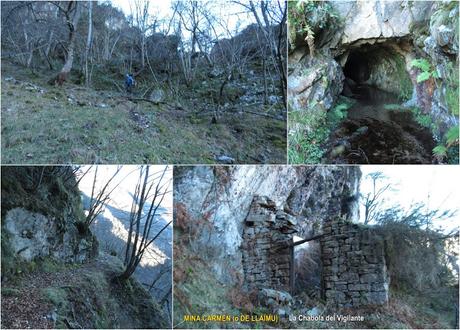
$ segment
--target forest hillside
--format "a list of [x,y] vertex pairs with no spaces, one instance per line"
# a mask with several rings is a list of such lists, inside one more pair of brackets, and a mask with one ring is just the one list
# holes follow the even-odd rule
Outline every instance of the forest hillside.
[[108,2],[78,1],[35,1],[2,2],[2,154],[4,163],[239,163],[285,163],[286,133],[286,55],[286,4],[281,2],[231,3],[227,14],[218,2],[172,1],[168,12],[157,12],[150,1],[132,0],[129,14]]

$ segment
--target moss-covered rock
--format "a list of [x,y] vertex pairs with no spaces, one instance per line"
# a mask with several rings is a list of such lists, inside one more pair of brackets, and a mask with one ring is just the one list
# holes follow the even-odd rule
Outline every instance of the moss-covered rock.
[[2,181],[1,185],[2,199],[2,215],[1,219],[2,233],[2,277],[16,274],[30,268],[30,264],[35,260],[50,257],[60,262],[74,262],[81,263],[89,260],[97,254],[97,241],[95,237],[89,230],[81,231],[76,225],[84,220],[84,216],[76,179],[71,167],[2,167]]

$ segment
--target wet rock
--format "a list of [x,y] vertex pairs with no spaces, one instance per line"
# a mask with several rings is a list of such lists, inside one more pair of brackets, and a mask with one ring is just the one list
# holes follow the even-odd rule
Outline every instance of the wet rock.
[[[376,164],[430,164],[432,161],[432,150],[435,146],[432,135],[429,129],[422,127],[413,121],[412,114],[408,111],[389,111],[389,121],[378,120],[371,118],[367,118],[356,120],[346,119],[340,126],[331,136],[328,144],[325,161],[332,163],[359,164],[373,163]],[[347,140],[350,144],[350,151],[346,153],[337,154],[334,150],[343,140]]]
[[353,138],[351,139],[357,138],[362,135],[366,134],[369,129],[369,127],[365,126],[363,126],[359,128],[352,134],[351,138]]
[[346,149],[345,145],[341,145],[334,147],[330,153],[330,156],[333,158],[335,158],[343,154],[346,150]]

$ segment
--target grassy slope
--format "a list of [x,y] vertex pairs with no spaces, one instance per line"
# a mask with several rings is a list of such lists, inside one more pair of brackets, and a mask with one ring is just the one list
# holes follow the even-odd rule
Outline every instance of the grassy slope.
[[[215,163],[214,157],[222,155],[232,156],[240,163],[256,163],[260,162],[277,163],[285,163],[285,122],[251,114],[226,113],[222,116],[218,124],[210,124],[211,115],[198,113],[199,104],[188,104],[186,99],[181,101],[182,108],[173,102],[169,105],[156,105],[146,102],[133,103],[119,93],[114,92],[90,90],[67,82],[62,88],[48,85],[49,73],[32,74],[28,71],[4,61],[2,65],[2,160],[3,164],[84,163],[191,163]],[[28,82],[36,85],[43,93],[28,85]],[[12,76],[17,82],[4,79]]]

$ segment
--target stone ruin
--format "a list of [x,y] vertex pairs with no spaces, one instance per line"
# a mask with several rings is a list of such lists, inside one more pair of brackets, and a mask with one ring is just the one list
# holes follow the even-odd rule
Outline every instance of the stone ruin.
[[[320,239],[322,270],[322,296],[330,303],[339,307],[354,307],[366,305],[385,304],[388,300],[389,277],[387,271],[384,253],[384,243],[382,238],[371,228],[353,223],[341,218],[334,218],[323,223],[323,233]],[[292,292],[294,285],[294,248],[293,235],[296,231],[297,223],[295,217],[277,208],[275,202],[266,197],[255,195],[244,223],[242,253],[245,289],[249,291],[255,290],[262,292],[267,289],[275,289],[278,294]]]
[[253,200],[248,214],[244,223],[242,255],[246,289],[250,291],[254,289],[272,288],[278,290],[289,291],[290,285],[290,277],[291,263],[293,259],[287,248],[292,241],[292,235],[295,231],[296,223],[295,218],[282,210],[277,209],[275,202],[266,197],[255,196]]
[[387,271],[384,253],[384,241],[372,228],[364,227],[339,218],[323,223],[323,231],[324,235],[320,240],[323,269],[322,280],[323,297],[328,301],[340,307],[355,307],[364,305],[385,304],[388,300],[389,277]]

